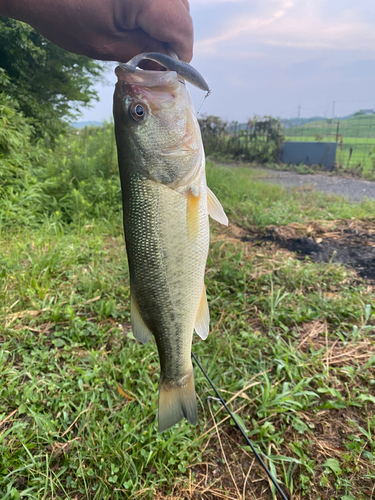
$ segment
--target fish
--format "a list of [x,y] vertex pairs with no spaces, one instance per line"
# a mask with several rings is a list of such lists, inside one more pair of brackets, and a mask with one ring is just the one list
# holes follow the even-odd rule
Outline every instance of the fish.
[[185,418],[193,425],[198,424],[197,407],[191,351],[194,328],[202,339],[207,338],[209,331],[209,315],[204,278],[209,245],[209,216],[228,226],[228,220],[219,201],[206,184],[205,158],[201,134],[189,91],[181,77],[174,71],[150,71],[138,69],[127,70],[119,66],[115,71],[118,79],[114,94],[113,111],[123,203],[123,219],[130,278],[130,302],[132,331],[135,338],[144,344],[154,336],[158,350],[161,371],[159,382],[158,417],[158,431],[163,432]]

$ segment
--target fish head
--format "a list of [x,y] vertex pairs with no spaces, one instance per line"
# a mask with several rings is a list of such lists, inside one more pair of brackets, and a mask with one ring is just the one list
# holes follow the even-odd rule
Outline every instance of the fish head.
[[185,84],[178,79],[176,71],[155,71],[137,70],[133,73],[124,70],[119,67],[115,69],[118,77],[114,98],[114,115],[117,143],[121,150],[118,154],[127,157],[126,164],[141,171],[143,175],[156,181],[175,187],[181,186],[197,172],[202,163],[203,149],[199,127],[189,92]]

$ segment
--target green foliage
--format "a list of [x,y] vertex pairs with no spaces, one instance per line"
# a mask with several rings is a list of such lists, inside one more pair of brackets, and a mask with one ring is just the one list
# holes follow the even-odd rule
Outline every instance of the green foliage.
[[199,122],[206,153],[208,156],[213,155],[215,158],[228,161],[232,159],[258,163],[277,162],[279,157],[284,136],[282,127],[279,119],[266,116],[262,118],[256,116],[246,124],[246,128],[239,128],[238,122],[228,123],[215,116],[207,116],[199,119]]
[[309,220],[348,218],[358,218],[373,217],[375,210],[375,201],[366,200],[355,205],[344,198],[313,191],[298,192],[298,196],[280,186],[263,182],[261,177],[268,176],[266,172],[247,167],[241,168],[229,168],[216,166],[211,162],[207,162],[207,183],[214,191],[225,208],[228,215],[232,221],[246,227],[272,225],[270,224],[282,225],[294,222],[305,222]]
[[206,155],[211,155],[219,153],[223,153],[223,151],[226,151],[227,143],[227,134],[226,130],[228,123],[224,121],[219,117],[210,115],[211,116],[204,116],[198,120],[200,127]]
[[[206,464],[211,472],[221,467],[213,486],[218,492],[222,475],[224,492],[232,486],[225,464],[221,464],[216,432],[209,412],[212,407],[225,450],[236,450],[226,456],[236,478],[250,471],[248,483],[259,484],[261,477],[247,450],[224,417],[222,406],[207,397],[211,392],[202,374],[195,369],[196,389],[201,399],[199,425],[196,429],[184,421],[161,435],[157,431],[157,392],[159,369],[157,350],[152,340],[142,347],[130,333],[129,276],[121,230],[121,203],[111,124],[100,128],[88,128],[58,139],[54,153],[27,141],[28,124],[8,99],[7,127],[14,129],[16,122],[23,133],[18,139],[30,154],[41,154],[36,167],[16,170],[20,179],[29,179],[36,169],[41,206],[34,202],[2,230],[0,257],[0,498],[122,500],[189,496],[187,492],[202,483],[195,464]],[[275,250],[272,246],[247,244],[215,230],[205,276],[213,330],[204,343],[195,337],[193,349],[215,383],[222,391],[271,469],[296,497],[362,499],[374,485],[375,429],[374,402],[374,326],[373,290],[340,264],[296,260],[292,254]],[[302,192],[296,202],[286,189],[262,183],[257,170],[219,168],[208,162],[208,184],[219,197],[231,218],[245,228],[332,217],[371,216],[375,205],[348,204],[341,199]],[[14,162],[13,131],[1,153],[8,162]],[[31,196],[31,186],[24,186],[18,195]],[[13,212],[17,203],[5,195]]]
[[48,200],[48,215],[55,215],[58,219],[68,223],[102,218],[112,224],[118,224],[122,206],[120,184],[118,171],[114,132],[112,122],[100,127],[86,127],[78,131],[71,131],[70,135],[61,136],[57,141],[53,152],[49,156],[44,168],[38,173],[42,189]]
[[43,162],[46,156],[46,151],[39,145],[31,142],[33,128],[29,120],[25,119],[19,110],[17,103],[4,93],[0,93],[0,229],[3,224],[17,223],[27,220],[27,224],[32,224],[37,216],[41,214],[40,208],[44,205],[43,194],[36,175],[38,165]]
[[76,223],[102,217],[111,224],[118,224],[121,208],[121,195],[118,175],[114,133],[112,123],[98,128],[86,128],[80,131],[74,130],[57,138],[53,150],[47,148],[41,139],[37,142],[32,140],[33,128],[29,119],[25,119],[15,102],[3,93],[0,97],[0,228],[14,228],[21,224],[31,227],[38,226],[48,219],[58,225],[66,223]]
[[1,73],[7,77],[6,92],[14,100],[18,102],[19,108],[25,117],[30,118],[30,122],[34,126],[33,133],[38,138],[47,136],[53,139],[65,128],[62,118],[72,116],[78,105],[88,105],[97,95],[92,87],[94,82],[100,78],[103,68],[102,64],[85,57],[67,52],[48,41],[27,24],[9,18],[0,18],[0,86],[2,81]]

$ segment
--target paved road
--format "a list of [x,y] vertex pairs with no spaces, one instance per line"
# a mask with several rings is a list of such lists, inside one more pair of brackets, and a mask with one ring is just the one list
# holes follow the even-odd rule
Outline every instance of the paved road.
[[285,187],[310,187],[316,190],[343,196],[351,199],[357,202],[365,198],[375,199],[375,181],[367,181],[321,174],[300,174],[288,171],[275,171],[263,169],[259,169],[266,175],[260,179],[270,183],[283,185]]

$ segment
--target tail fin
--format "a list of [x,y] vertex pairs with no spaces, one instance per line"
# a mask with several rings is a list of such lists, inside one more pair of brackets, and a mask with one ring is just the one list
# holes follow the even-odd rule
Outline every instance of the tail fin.
[[159,400],[158,423],[158,428],[159,432],[163,432],[180,421],[184,417],[193,425],[197,425],[198,421],[197,414],[197,405],[195,391],[194,378],[193,369],[181,382],[180,380],[178,385],[173,384],[169,381],[164,379],[162,374],[159,386]]

